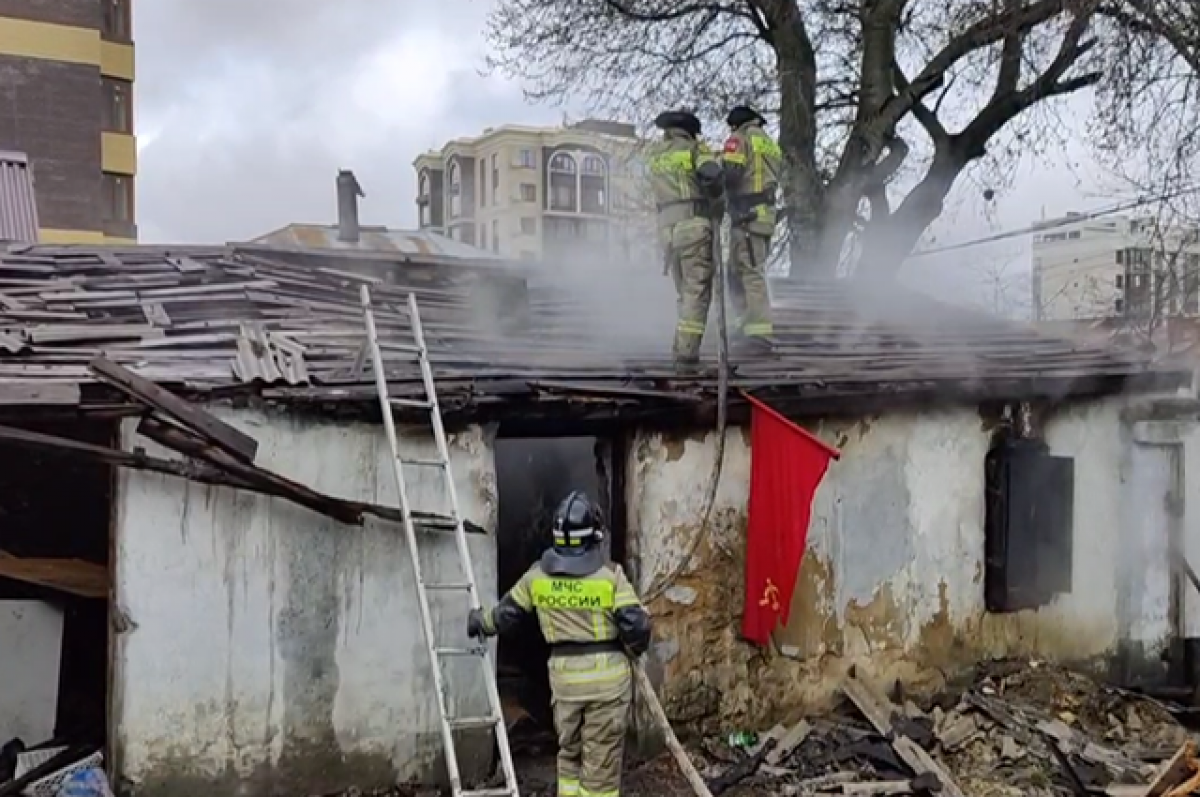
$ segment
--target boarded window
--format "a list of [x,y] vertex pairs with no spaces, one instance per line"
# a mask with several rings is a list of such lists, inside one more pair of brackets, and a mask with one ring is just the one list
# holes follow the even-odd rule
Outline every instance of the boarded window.
[[1047,605],[1056,595],[1071,592],[1073,572],[1073,523],[1074,471],[1072,458],[1051,455],[1040,441],[1007,440],[994,447],[985,460],[985,478],[987,499],[985,537],[985,604],[990,612],[1012,612]]

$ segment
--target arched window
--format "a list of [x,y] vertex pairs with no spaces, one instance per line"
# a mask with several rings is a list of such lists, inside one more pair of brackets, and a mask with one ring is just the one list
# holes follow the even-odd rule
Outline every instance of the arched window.
[[586,175],[604,175],[607,171],[604,159],[595,155],[587,155],[583,161],[583,173]]
[[561,212],[578,212],[579,206],[578,162],[573,154],[568,152],[555,152],[549,160],[548,191],[549,210]]
[[450,164],[448,172],[450,203],[450,213],[451,217],[458,217],[461,213],[461,172],[457,160]]
[[584,154],[582,158],[582,174],[580,178],[579,198],[580,210],[585,213],[592,214],[605,214],[609,212],[608,201],[608,165],[604,158],[597,154]]
[[575,174],[577,170],[577,164],[575,159],[570,153],[555,153],[550,160],[550,171],[570,174]]
[[427,171],[421,170],[419,177],[418,195],[419,200],[420,226],[424,227],[432,225],[432,209],[430,204],[431,196],[430,180]]

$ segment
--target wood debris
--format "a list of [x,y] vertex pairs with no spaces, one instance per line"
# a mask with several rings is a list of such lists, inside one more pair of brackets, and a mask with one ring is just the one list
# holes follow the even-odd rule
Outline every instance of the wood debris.
[[[890,699],[866,678],[852,671],[844,681],[845,703],[837,715],[802,718],[789,727],[777,726],[761,736],[772,741],[708,765],[709,782],[725,783],[736,775],[743,795],[937,795],[971,797],[1080,797],[1097,794],[1112,797],[1178,797],[1200,791],[1200,769],[1195,742],[1165,703],[1104,686],[1092,678],[1038,662],[990,662],[980,666],[975,678],[943,693],[917,699]],[[756,757],[766,747],[771,750],[759,766]]]

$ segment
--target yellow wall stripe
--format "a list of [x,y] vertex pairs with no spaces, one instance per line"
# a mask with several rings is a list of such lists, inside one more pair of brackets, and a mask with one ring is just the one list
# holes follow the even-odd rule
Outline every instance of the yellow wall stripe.
[[104,76],[131,81],[135,80],[135,53],[133,45],[104,41],[100,41],[100,62],[101,72]]
[[136,140],[135,136],[129,134],[106,131],[102,131],[101,136],[101,153],[102,163],[102,171],[132,176],[137,174],[137,163]]
[[0,55],[36,58],[99,66],[103,75],[129,81],[135,80],[135,52],[132,44],[103,41],[98,30],[79,27],[0,17]]
[[40,228],[39,233],[39,242],[45,244],[104,244],[106,239],[104,234],[99,231],[78,230],[70,229]]
[[104,243],[112,245],[137,245],[137,239],[118,236],[114,236],[106,235],[104,238]]
[[39,58],[80,64],[99,65],[101,60],[101,38],[98,30],[17,19],[0,18],[0,55]]

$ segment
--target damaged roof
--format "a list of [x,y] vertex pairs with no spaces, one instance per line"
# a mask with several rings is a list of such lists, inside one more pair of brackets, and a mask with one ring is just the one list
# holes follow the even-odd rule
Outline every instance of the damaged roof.
[[340,240],[338,225],[291,224],[254,239],[251,243],[287,249],[320,249],[398,254],[410,256],[441,256],[486,261],[501,260],[499,256],[485,249],[479,248],[427,230],[397,230],[379,226],[360,225],[358,241],[349,242]]
[[[105,394],[86,368],[97,353],[151,380],[194,394],[254,393],[275,401],[324,405],[375,402],[372,376],[361,368],[364,331],[358,299],[359,285],[371,285],[382,335],[411,341],[405,302],[410,290],[418,299],[443,406],[448,412],[509,418],[520,409],[594,418],[679,413],[681,406],[709,405],[717,384],[713,367],[686,378],[675,375],[669,353],[674,310],[666,280],[614,275],[624,298],[595,301],[596,285],[531,274],[505,262],[478,267],[438,257],[403,258],[254,247],[63,247],[14,245],[0,251],[0,404],[103,403]],[[1107,393],[1165,379],[1174,386],[1191,377],[1182,371],[1156,371],[1139,355],[1037,334],[1032,328],[957,309],[893,288],[872,291],[849,281],[786,287],[775,296],[777,333],[774,353],[738,361],[730,385],[777,401],[783,410],[835,410],[854,397],[1016,399]],[[417,363],[389,354],[387,372],[395,396],[421,396]],[[638,300],[653,290],[666,291],[666,299],[649,310]],[[711,334],[706,342],[708,366],[713,360]]]

